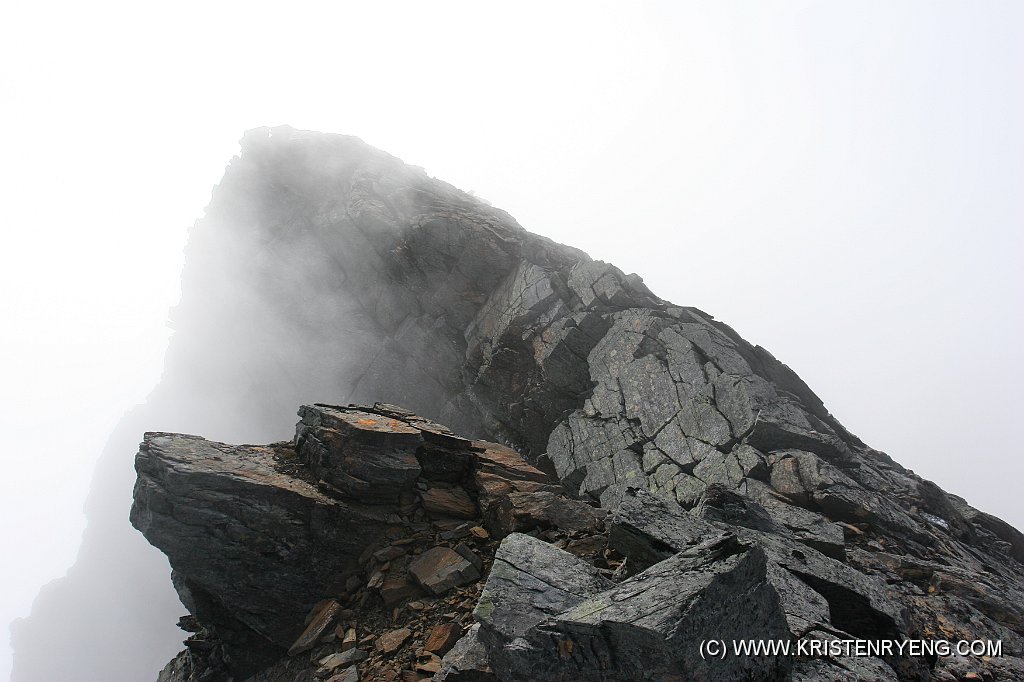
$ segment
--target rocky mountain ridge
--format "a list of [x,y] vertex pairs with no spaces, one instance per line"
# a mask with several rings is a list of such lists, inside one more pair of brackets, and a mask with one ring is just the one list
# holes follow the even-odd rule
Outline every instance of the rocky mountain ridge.
[[[510,682],[516,680],[899,680],[1016,679],[1021,672],[1019,586],[1006,575],[966,575],[964,566],[916,561],[896,547],[886,548],[883,528],[832,521],[840,536],[825,544],[802,526],[785,526],[765,507],[721,481],[706,486],[690,509],[648,485],[623,485],[608,508],[569,496],[554,480],[507,446],[459,437],[447,428],[392,405],[302,406],[294,441],[266,446],[230,446],[178,434],[147,433],[135,463],[139,474],[131,522],[172,561],[175,585],[190,613],[181,626],[195,633],[157,682],[212,680],[292,681],[415,681]],[[1003,642],[1003,657],[939,657],[894,650],[875,656],[825,654],[706,657],[699,645],[708,639],[815,642],[983,639]]]
[[[462,431],[502,440],[554,475],[562,488],[545,491],[554,500],[584,499],[611,513],[603,550],[623,555],[619,587],[573,555],[512,534],[498,547],[474,614],[479,627],[467,636],[496,679],[634,679],[833,678],[925,679],[971,673],[953,664],[899,656],[883,659],[728,661],[737,668],[708,668],[692,651],[699,634],[791,638],[949,638],[998,640],[1019,656],[1024,596],[1020,572],[1024,535],[911,473],[849,433],[790,369],[704,312],[661,301],[635,276],[525,232],[510,217],[437,183],[412,189],[393,172],[365,172],[365,164],[346,177],[347,188],[298,205],[302,215],[332,215],[340,224],[305,219],[305,229],[321,230],[318,242],[346,249],[354,236],[374,242],[380,260],[354,276],[348,262],[343,268],[348,286],[374,282],[373,297],[354,296],[359,309],[384,336],[351,389],[358,398],[389,385],[419,410]],[[393,506],[412,479],[413,457],[377,463],[378,455],[341,439],[310,436],[307,407],[294,443],[317,483],[344,497]],[[991,676],[1015,677],[1021,660],[1010,656],[998,660],[958,662]],[[302,141],[274,142],[263,143],[277,155],[294,154]],[[629,581],[648,584],[659,616],[644,615],[651,607]],[[575,517],[553,525],[565,532],[581,532]],[[454,678],[459,662],[447,662],[438,677]],[[470,486],[467,510],[484,489]],[[549,519],[522,530],[537,531],[552,525]],[[535,500],[539,492],[509,493]]]
[[[166,680],[206,674],[277,680],[346,675],[449,679],[693,679],[705,674],[756,679],[924,679],[1021,679],[1024,535],[895,463],[848,432],[789,367],[697,308],[672,305],[649,291],[640,278],[526,231],[508,215],[352,138],[274,128],[250,131],[193,234],[165,377],[149,408],[151,417],[181,413],[202,432],[231,432],[237,440],[280,438],[266,429],[311,400],[378,405],[359,418],[397,420],[390,444],[345,440],[343,426],[324,426],[324,415],[349,408],[305,407],[295,440],[270,446],[229,446],[167,433],[148,437],[140,453],[133,521],[171,560],[179,593],[190,610],[192,670],[166,669]],[[1001,640],[1003,657],[929,660],[920,657],[733,660],[714,670],[692,657],[692,639],[716,631],[744,635],[718,614],[749,614],[751,631],[788,638],[936,638]],[[410,596],[384,606],[383,580],[416,581],[405,559],[350,556],[369,536],[389,529],[422,553],[442,548],[452,567],[467,561],[478,573],[450,605],[441,595]],[[543,476],[507,489],[518,477],[477,480],[484,439]],[[472,624],[449,652],[425,648],[434,627]],[[324,626],[313,648],[288,657],[307,615]],[[481,567],[441,536],[471,522],[488,537],[460,539]],[[669,610],[661,618],[646,612],[642,585]],[[274,603],[263,602],[281,581],[289,584]],[[368,655],[360,661],[339,661],[357,648]],[[497,519],[518,519],[498,533]],[[381,637],[401,644],[375,649]],[[636,648],[643,659],[617,654]]]

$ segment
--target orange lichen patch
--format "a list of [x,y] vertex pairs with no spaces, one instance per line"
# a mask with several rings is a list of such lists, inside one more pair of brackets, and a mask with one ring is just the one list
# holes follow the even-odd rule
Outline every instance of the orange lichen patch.
[[357,424],[364,425],[375,425],[378,421],[374,419],[365,418],[361,418],[357,420]]

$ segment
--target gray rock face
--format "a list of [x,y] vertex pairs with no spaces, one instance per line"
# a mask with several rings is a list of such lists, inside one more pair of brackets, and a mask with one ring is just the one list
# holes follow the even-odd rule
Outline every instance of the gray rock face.
[[709,658],[701,654],[700,643],[705,639],[780,638],[786,634],[786,624],[776,591],[767,578],[765,554],[761,549],[744,547],[733,537],[716,538],[675,555],[614,586],[572,556],[525,536],[511,535],[503,542],[475,614],[481,623],[480,638],[486,645],[494,672],[503,680],[625,680],[780,679],[790,665],[782,656]]
[[391,510],[330,498],[309,483],[280,472],[289,463],[288,448],[233,446],[209,442],[197,437],[147,433],[137,458],[138,479],[131,519],[134,525],[171,558],[178,588],[185,604],[202,622],[221,621],[217,614],[225,610],[243,627],[220,630],[245,633],[234,648],[236,660],[247,659],[251,651],[263,653],[251,664],[255,665],[274,659],[298,637],[305,616],[331,585],[358,570],[357,557],[398,518]]
[[479,638],[479,625],[474,625],[470,630],[443,659],[443,665],[439,672],[434,677],[435,682],[499,682],[499,678],[491,671],[488,651]]
[[441,595],[455,587],[473,582],[480,577],[478,567],[465,557],[456,551],[445,547],[437,547],[423,553],[410,564],[410,573],[421,586],[429,592],[436,595]]
[[[229,446],[167,434],[150,436],[143,447],[133,522],[170,555],[179,593],[200,620],[215,622],[236,662],[260,647],[287,648],[303,627],[290,619],[331,593],[315,591],[334,578],[344,584],[358,544],[422,506],[429,521],[478,519],[490,534],[529,554],[515,533],[564,526],[600,528],[606,511],[615,515],[608,542],[628,557],[617,578],[636,579],[666,562],[689,575],[680,598],[701,601],[730,579],[749,588],[750,602],[738,601],[771,630],[783,620],[791,637],[871,636],[1000,639],[1004,658],[951,663],[907,659],[795,661],[791,675],[807,680],[820,673],[916,679],[981,671],[997,679],[1024,679],[1024,534],[905,469],[848,432],[788,367],[697,308],[672,305],[650,292],[639,278],[524,230],[513,218],[353,138],[276,128],[249,132],[192,237],[164,382],[136,419],[159,429],[168,419],[205,433],[231,432],[240,440],[287,433],[283,414],[312,399],[389,403],[366,415],[326,405],[305,407],[296,430],[294,463],[280,462],[273,447]],[[94,503],[82,569],[40,605],[18,637],[79,642],[102,667],[87,676],[107,681],[145,679],[145,673],[117,667],[124,651],[145,648],[130,605],[117,598],[127,587],[167,581],[139,566],[123,534],[123,511],[98,513]],[[482,625],[472,651],[497,655],[489,672],[466,664],[465,674],[509,676],[532,658],[585,680],[593,660],[579,651],[550,660],[549,643],[583,635],[595,653],[629,640],[661,667],[690,654],[658,650],[659,621],[613,632],[560,605],[507,643],[498,624]],[[60,679],[64,665],[16,656],[16,682]],[[312,590],[304,596],[260,597],[260,588],[275,575]],[[104,608],[70,613],[66,592],[107,595]],[[402,596],[408,587],[380,574],[363,576],[376,590]],[[707,546],[734,548],[706,565],[686,552]],[[108,468],[130,450],[131,432],[108,456]],[[769,662],[749,676],[781,673],[789,662]],[[627,658],[612,657],[625,680],[636,674]],[[274,622],[271,612],[280,606],[291,623]],[[531,548],[556,567],[560,556]]]

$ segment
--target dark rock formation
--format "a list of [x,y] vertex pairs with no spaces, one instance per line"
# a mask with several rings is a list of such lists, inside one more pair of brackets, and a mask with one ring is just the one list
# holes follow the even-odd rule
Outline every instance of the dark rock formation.
[[[353,139],[277,128],[250,132],[193,235],[165,378],[148,409],[156,429],[175,413],[202,426],[179,430],[233,433],[232,440],[280,439],[282,415],[310,399],[388,403],[366,418],[346,409],[304,408],[294,444],[238,448],[170,435],[150,436],[143,446],[135,521],[170,557],[185,604],[217,638],[192,643],[211,664],[257,669],[247,637],[271,643],[274,656],[294,643],[297,614],[358,587],[392,608],[425,583],[402,575],[410,556],[386,554],[354,564],[340,555],[411,512],[434,525],[442,516],[484,528],[487,552],[499,538],[514,567],[525,552],[521,533],[574,532],[554,541],[570,553],[600,547],[603,514],[564,493],[611,510],[610,544],[627,558],[624,565],[598,567],[598,582],[577,593],[563,588],[592,570],[543,548],[552,594],[541,591],[510,630],[499,607],[478,606],[479,628],[447,654],[440,679],[594,678],[598,669],[632,680],[683,668],[728,677],[953,679],[974,672],[1005,680],[1022,678],[1024,535],[909,471],[847,432],[792,370],[703,311],[661,301],[637,277],[523,230],[510,216]],[[716,672],[693,658],[692,640],[717,630],[744,637],[744,625],[716,620],[712,600],[726,613],[745,612],[754,637],[988,639],[1003,641],[1002,658],[896,656],[730,661]],[[674,593],[657,619],[621,591],[637,581]],[[450,591],[471,598],[473,562],[451,537],[444,566],[460,566]],[[273,575],[287,576],[307,594],[251,597]],[[330,584],[371,560],[391,568],[361,575],[362,585]],[[294,658],[256,674],[266,680],[297,674]],[[501,594],[500,578],[481,557],[486,594]],[[603,595],[620,599],[612,610],[578,611]],[[138,640],[111,616],[118,645]],[[436,545],[459,524],[413,541]],[[119,655],[90,639],[93,656]],[[274,599],[292,602],[273,623]],[[382,421],[387,428],[363,428],[362,418]],[[628,627],[609,627],[624,616],[636,620]],[[252,495],[252,506],[223,501]],[[126,579],[104,571],[103,585]],[[648,671],[621,646],[648,660]],[[59,678],[24,673],[22,680]],[[454,433],[413,413],[448,424]],[[482,445],[478,437],[512,446]],[[332,568],[315,568],[317,555]]]
[[[932,564],[886,550],[868,527],[849,526],[850,538],[817,548],[821,538],[721,483],[707,486],[689,511],[672,497],[616,482],[612,514],[569,496],[510,448],[460,437],[445,427],[390,405],[367,407],[303,406],[293,442],[262,446],[227,446],[192,436],[150,433],[139,451],[132,521],[172,562],[176,587],[190,612],[181,625],[195,633],[161,675],[160,682],[336,680],[444,680],[468,682],[650,680],[891,680],[1016,679],[1023,673],[1020,574],[970,573],[968,564]],[[1001,640],[1003,657],[940,655],[899,648],[911,640]],[[786,643],[793,651],[709,656],[701,646],[707,640]],[[493,515],[514,494],[524,509],[558,509],[558,514]],[[857,642],[891,647],[863,654],[828,645]],[[459,504],[437,506],[439,488]]]
[[[525,482],[537,487],[534,492],[513,493],[548,503],[557,496],[559,514],[550,518],[538,514],[529,530],[574,539],[603,534],[603,514],[582,501],[555,494],[545,475],[505,446],[461,438],[440,425],[389,405],[370,407],[302,406],[294,442],[263,446],[230,446],[191,436],[148,432],[136,458],[138,477],[130,520],[148,540],[167,554],[174,571],[174,585],[191,615],[183,620],[195,634],[186,642],[188,650],[163,672],[165,680],[240,679],[261,673],[291,680],[293,662],[286,662],[285,671],[267,672],[279,660],[300,656],[328,672],[367,660],[368,655],[354,645],[372,641],[376,654],[365,666],[381,666],[410,651],[413,641],[440,659],[462,634],[462,627],[448,619],[427,632],[423,615],[454,605],[444,598],[454,592],[466,618],[475,603],[473,586],[491,562],[497,538],[507,536],[506,518],[483,513]],[[441,485],[470,508],[458,507],[453,515],[437,508],[435,491]],[[408,626],[394,627],[401,613]],[[591,541],[592,551],[605,546]]]
[[742,546],[733,535],[713,538],[681,552],[614,586],[583,562],[540,541],[524,536],[511,536],[502,543],[475,613],[481,624],[480,634],[497,678],[504,680],[694,680],[781,679],[790,665],[783,656],[704,658],[699,643],[705,639],[780,638],[785,634],[785,618],[776,592],[767,579],[765,554],[761,549]]

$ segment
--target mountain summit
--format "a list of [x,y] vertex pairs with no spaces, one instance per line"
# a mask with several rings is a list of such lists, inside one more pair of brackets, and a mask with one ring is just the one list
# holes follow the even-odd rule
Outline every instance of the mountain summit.
[[[791,369],[702,310],[661,300],[637,276],[526,231],[510,216],[354,138],[282,128],[250,130],[192,234],[164,377],[147,404],[128,416],[110,441],[98,471],[81,556],[67,578],[42,592],[29,619],[15,627],[15,682],[65,679],[71,659],[84,680],[151,680],[176,647],[173,625],[179,614],[164,562],[126,523],[134,445],[149,430],[139,451],[132,523],[170,559],[177,594],[190,612],[181,625],[194,634],[161,680],[434,679],[442,680],[933,679],[1023,679],[1024,668],[1024,534],[897,464],[847,431]],[[711,638],[814,642],[999,641],[1002,656],[939,655],[902,648],[860,656],[828,646],[805,655],[733,656],[709,662],[697,646]],[[294,433],[290,416],[302,405]]]

